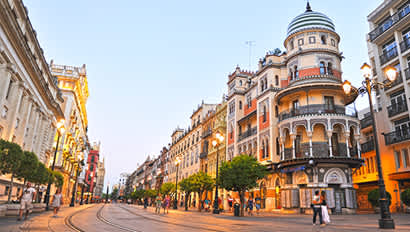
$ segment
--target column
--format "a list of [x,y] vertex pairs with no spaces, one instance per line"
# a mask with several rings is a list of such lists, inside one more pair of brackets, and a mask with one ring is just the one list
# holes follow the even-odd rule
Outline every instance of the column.
[[31,144],[30,149],[34,150],[34,148],[32,148],[36,145],[34,144],[37,133],[38,124],[40,116],[40,113],[38,109],[35,109],[36,113],[36,117],[34,127],[32,131],[31,142]]
[[293,159],[296,159],[295,146],[294,141],[296,138],[296,134],[290,134],[291,141],[292,145],[292,155]]
[[360,134],[355,134],[354,137],[356,141],[357,145],[358,158],[361,158],[361,153],[360,138]]
[[312,142],[313,132],[311,131],[307,131],[307,135],[309,139],[309,147],[310,157],[313,157],[313,151]]
[[349,142],[350,132],[348,131],[346,131],[345,134],[346,150],[347,157],[349,157],[350,159],[351,155],[350,156]]
[[4,64],[0,65],[0,105],[1,107],[4,103],[5,98],[9,87],[10,81],[12,78],[12,74],[15,72],[13,68],[12,69],[12,64]]
[[332,148],[332,143],[331,139],[333,132],[332,130],[328,130],[327,132],[328,140],[329,153],[329,157],[333,157]]
[[14,105],[15,104],[10,104],[16,106],[15,107],[13,114],[9,122],[11,126],[9,131],[8,132],[8,136],[10,141],[11,141],[14,135],[14,132],[16,128],[16,122],[18,113],[23,96],[23,88],[21,83],[16,83],[18,89],[17,96],[17,103]]

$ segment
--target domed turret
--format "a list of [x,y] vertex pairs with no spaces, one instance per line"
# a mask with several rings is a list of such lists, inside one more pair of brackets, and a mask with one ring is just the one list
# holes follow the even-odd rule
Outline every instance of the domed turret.
[[306,11],[303,13],[294,18],[291,22],[288,27],[287,36],[300,31],[308,29],[326,29],[335,32],[335,27],[332,20],[324,14],[319,12],[312,11],[309,3],[307,3]]

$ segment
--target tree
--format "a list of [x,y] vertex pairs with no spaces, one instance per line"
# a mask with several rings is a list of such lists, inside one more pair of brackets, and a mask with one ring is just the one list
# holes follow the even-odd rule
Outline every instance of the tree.
[[164,183],[160,188],[160,193],[165,196],[170,194],[175,191],[175,184],[168,182],[169,183]]
[[39,165],[39,161],[35,153],[27,151],[24,151],[20,165],[16,173],[17,176],[24,179],[24,186],[28,180],[29,181],[33,182],[34,177],[33,172],[35,172]]
[[18,177],[16,175],[19,170],[21,162],[23,156],[23,152],[21,148],[18,144],[10,142],[0,139],[0,170],[1,174],[11,174],[10,186],[10,190],[8,194],[8,203],[9,203],[11,199],[11,195],[13,187],[13,183],[14,177]]
[[114,200],[116,200],[118,197],[118,188],[114,188],[112,191],[111,195],[111,199]]
[[151,198],[155,197],[157,195],[157,191],[153,189],[147,189],[149,190],[145,190],[143,195],[145,196],[143,197]]
[[185,211],[188,211],[188,198],[193,191],[194,191],[194,187],[192,177],[191,175],[190,177],[186,178],[179,182],[179,186],[182,192],[183,191],[185,194]]
[[406,206],[410,207],[410,188],[409,188],[405,190],[401,193],[401,199]]
[[[379,189],[372,189],[368,194],[368,200],[374,208],[375,207],[379,207],[379,202],[380,196]],[[391,203],[391,195],[390,193],[386,191],[388,202],[389,207]]]
[[56,186],[57,187],[59,188],[63,186],[64,181],[64,177],[63,176],[60,172],[56,171],[53,171],[49,170],[53,173],[52,174],[54,180],[53,182]]
[[214,185],[214,181],[212,177],[205,173],[201,171],[197,173],[196,173],[191,176],[192,180],[192,184],[193,192],[197,192],[199,196],[199,211],[201,211],[202,207],[202,196],[205,191],[210,191],[212,190]]
[[[32,171],[31,176],[27,179],[37,185],[37,192],[39,192],[39,188],[41,184],[45,184],[49,182],[50,176],[51,175],[50,172],[43,163],[37,161],[36,166]],[[41,197],[40,194],[37,194],[37,202],[39,202]]]
[[229,191],[234,191],[238,192],[240,197],[241,211],[241,216],[244,216],[244,198],[245,192],[257,186],[257,181],[265,177],[267,173],[266,167],[258,163],[256,159],[247,155],[241,155],[233,158],[232,162],[223,162],[220,168],[219,173],[218,182],[221,187]]

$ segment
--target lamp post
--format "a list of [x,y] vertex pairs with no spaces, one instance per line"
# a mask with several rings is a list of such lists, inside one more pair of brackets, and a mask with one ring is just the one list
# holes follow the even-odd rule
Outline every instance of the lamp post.
[[216,167],[216,175],[215,190],[215,194],[214,205],[213,214],[219,214],[219,210],[218,199],[219,198],[218,193],[218,184],[217,180],[218,180],[219,154],[219,147],[222,142],[223,142],[224,138],[224,136],[222,136],[218,131],[215,136],[216,138],[212,141],[212,145],[217,148]]
[[[72,207],[74,207],[75,203],[76,188],[77,186],[78,178],[80,170],[80,166],[81,164],[79,160],[77,164],[77,169],[75,182],[73,188],[71,202],[69,206]],[[81,157],[79,154],[78,159],[82,158]]]
[[108,203],[108,198],[109,190],[109,186],[107,185],[106,195],[105,204]]
[[178,168],[181,161],[178,157],[177,157],[175,161],[176,169],[176,181],[175,188],[176,186],[175,195],[174,204],[173,209],[177,209],[178,208],[177,203],[178,205],[178,199],[177,201],[178,193],[177,191],[178,187]]
[[81,193],[81,196],[80,205],[83,205],[83,201],[84,189],[84,185],[86,184],[84,179],[83,182]]
[[[53,162],[52,164],[51,171],[54,171],[55,167],[55,162],[57,154],[60,141],[60,138],[65,131],[64,124],[64,120],[62,119],[56,124],[57,130],[57,139],[56,146],[54,154]],[[44,198],[44,203],[46,203],[46,211],[50,210],[49,209],[49,200],[50,196],[51,182],[48,182],[45,199]]]
[[390,82],[385,84],[386,83],[377,82],[376,78],[371,78],[371,67],[367,64],[365,62],[361,68],[363,75],[365,79],[362,83],[362,86],[357,89],[352,88],[350,81],[345,80],[343,84],[343,89],[346,95],[350,95],[352,90],[356,91],[360,94],[367,93],[370,107],[370,114],[372,122],[374,142],[375,146],[378,175],[379,181],[378,179],[379,190],[380,200],[379,198],[380,208],[380,213],[381,217],[379,220],[379,228],[386,229],[395,229],[394,221],[391,217],[384,181],[380,155],[376,125],[371,94],[372,89],[375,89],[386,86],[389,86],[393,83],[397,76],[397,69],[390,67],[385,70],[385,74]]

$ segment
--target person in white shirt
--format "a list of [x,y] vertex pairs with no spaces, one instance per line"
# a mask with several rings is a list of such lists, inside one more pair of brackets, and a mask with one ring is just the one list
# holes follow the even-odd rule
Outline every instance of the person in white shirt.
[[58,187],[54,196],[53,195],[52,203],[52,207],[54,207],[54,217],[57,217],[57,214],[60,208],[63,203],[63,197],[62,199],[61,189],[59,188]]
[[32,206],[32,202],[36,195],[36,191],[32,186],[31,188],[31,183],[28,182],[26,186],[26,188],[24,188],[22,193],[19,198],[20,200],[20,209],[19,216],[18,220],[20,221],[22,219],[23,211],[25,211],[25,220],[27,219],[28,213]]

